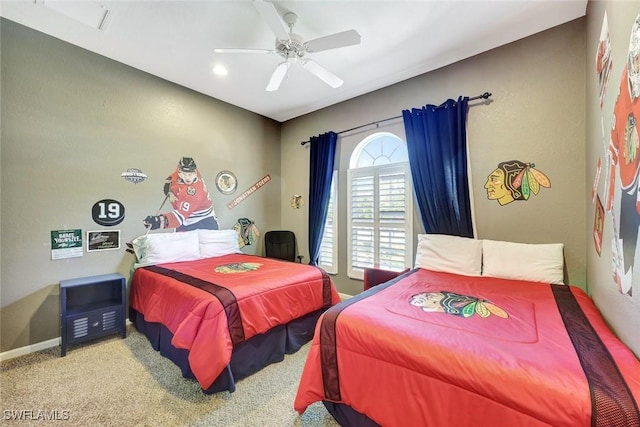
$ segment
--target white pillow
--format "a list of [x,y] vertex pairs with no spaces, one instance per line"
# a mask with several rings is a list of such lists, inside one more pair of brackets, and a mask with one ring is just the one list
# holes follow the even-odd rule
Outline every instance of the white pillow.
[[196,260],[200,258],[200,251],[198,234],[197,229],[193,231],[165,233],[156,233],[140,236],[132,241],[133,248],[138,260],[138,266],[174,262],[178,262]]
[[199,234],[200,254],[201,258],[216,257],[236,253],[242,253],[239,247],[238,233],[234,229],[222,230],[209,230],[202,229],[198,230]]
[[480,276],[482,265],[482,241],[471,238],[438,234],[418,234],[418,240],[415,267],[436,271],[446,272],[468,276]]
[[530,244],[487,240],[483,240],[483,276],[488,276],[500,278],[559,284],[564,284],[564,273],[563,244]]

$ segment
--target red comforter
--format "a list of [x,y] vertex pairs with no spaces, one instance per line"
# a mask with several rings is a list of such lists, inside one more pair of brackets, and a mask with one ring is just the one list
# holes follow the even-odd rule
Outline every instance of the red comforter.
[[[318,323],[294,404],[300,414],[313,402],[324,400],[345,404],[385,427],[417,425],[502,426],[591,426],[592,408],[600,407],[597,425],[638,426],[640,394],[640,362],[608,329],[593,302],[580,288],[482,277],[468,277],[417,269],[396,280],[372,289],[340,304],[325,312]],[[615,387],[613,398],[605,394],[610,378],[621,377],[622,386]],[[599,338],[603,352],[594,357]],[[564,323],[573,324],[574,334],[570,335]],[[609,366],[600,364],[609,353]],[[574,340],[581,349],[581,354],[573,345]]]
[[130,293],[130,305],[149,322],[157,322],[166,326],[173,335],[172,345],[177,348],[189,350],[189,361],[192,372],[203,389],[207,389],[230,362],[233,346],[256,335],[322,308],[328,308],[341,300],[331,280],[322,270],[305,264],[288,262],[242,254],[233,254],[224,256],[193,261],[138,268],[133,275]]

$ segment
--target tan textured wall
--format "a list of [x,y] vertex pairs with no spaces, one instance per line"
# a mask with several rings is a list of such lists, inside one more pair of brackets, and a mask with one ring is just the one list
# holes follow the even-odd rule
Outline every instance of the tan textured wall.
[[[452,65],[285,123],[282,130],[282,158],[290,167],[283,167],[282,199],[295,193],[308,194],[307,180],[298,178],[308,176],[308,149],[300,146],[300,141],[329,130],[339,131],[378,120],[400,115],[403,109],[441,103],[448,98],[456,98],[460,95],[475,96],[488,91],[494,94],[488,104],[471,103],[468,119],[468,134],[478,237],[532,243],[565,243],[566,281],[586,288],[584,181],[585,114],[584,110],[585,64],[585,19],[580,19]],[[496,201],[489,200],[483,187],[488,175],[500,161],[514,159],[535,163],[552,180],[552,188],[543,190],[525,202],[516,202],[500,207]],[[346,278],[346,195],[346,161],[354,140],[360,140],[378,130],[397,132],[404,138],[401,121],[391,121],[377,128],[368,128],[341,138],[340,184],[343,194],[339,200],[341,215],[339,222],[340,273],[334,279],[341,293],[354,294],[362,291],[362,283]],[[307,210],[283,209],[282,224],[289,224],[300,238],[302,253],[308,254]]]
[[[128,214],[121,226],[123,243],[141,233],[140,220],[162,202],[159,185],[179,156],[189,153],[206,165],[205,177],[211,188],[217,170],[229,169],[237,173],[240,191],[269,172],[274,180],[232,211],[223,206],[232,198],[212,192],[223,228],[232,225],[238,217],[252,217],[263,231],[284,226],[297,232],[301,254],[308,260],[307,211],[287,208],[291,194],[308,194],[308,151],[300,142],[329,129],[338,131],[379,119],[397,116],[402,109],[440,102],[449,97],[493,92],[492,102],[470,108],[468,126],[478,237],[537,242],[565,242],[568,281],[587,287],[615,331],[640,355],[640,291],[631,299],[615,292],[611,279],[610,218],[606,218],[603,253],[598,257],[592,242],[593,206],[589,200],[597,158],[603,151],[593,60],[603,14],[607,11],[617,56],[626,49],[631,23],[639,9],[639,2],[589,2],[588,17],[424,75],[283,124],[281,139],[278,124],[182,88],[6,21],[1,20],[1,173],[0,296],[1,352],[59,337],[58,280],[113,271],[128,275],[133,258],[121,251],[87,254],[67,261],[50,261],[50,230],[66,228],[99,229],[90,216],[91,205],[102,198],[113,198],[124,203]],[[483,181],[498,161],[514,158],[533,162],[552,179],[552,187],[525,203],[501,207],[486,198]],[[118,176],[129,167],[139,167],[150,177],[144,184],[132,185]],[[335,277],[340,291],[353,295],[361,290],[361,282],[349,280],[343,274]],[[614,62],[612,82],[620,77],[621,60]],[[397,130],[400,125],[392,122],[379,130]],[[261,253],[261,241],[246,251]],[[346,253],[346,239],[341,239],[340,252]],[[340,219],[341,232],[346,231],[346,218]],[[356,137],[363,138],[373,131],[363,130]],[[606,104],[612,107],[611,89]],[[341,273],[347,266],[341,258]]]
[[[261,231],[280,227],[280,123],[194,92],[8,21],[1,20],[1,176],[2,180],[1,223],[1,352],[56,338],[59,334],[59,280],[115,272],[128,276],[133,262],[133,255],[120,250],[85,253],[83,257],[51,261],[50,230],[68,229],[97,230],[104,228],[93,222],[90,208],[99,200],[108,198],[120,201],[125,207],[125,221],[112,228],[121,230],[122,245],[145,232],[141,220],[147,215],[156,213],[164,197],[162,190],[164,180],[174,169],[181,155],[194,158],[209,188],[222,228],[231,228],[240,217],[252,218]],[[233,171],[238,179],[238,192],[224,196],[216,190],[214,179],[223,168]],[[268,173],[272,180],[230,211],[225,204]],[[129,168],[139,168],[149,177],[144,183],[132,184],[119,176]],[[260,241],[244,248],[246,253],[263,253]]]
[[[591,201],[591,188],[595,180],[598,158],[603,162],[603,168],[597,192],[604,205],[605,201],[606,164],[604,155],[608,146],[614,107],[617,95],[623,68],[626,62],[632,25],[640,10],[640,1],[620,2],[616,1],[600,2],[588,2],[588,17],[586,54],[587,58],[586,101],[587,128],[586,181],[588,185],[585,193],[587,216],[587,226],[586,230],[588,269],[588,288],[595,302],[613,329],[632,349],[640,358],[640,252],[636,249],[631,296],[621,294],[613,280],[611,241],[613,237],[614,222],[611,213],[606,212],[603,230],[601,255],[597,254],[593,240],[593,225],[596,206]],[[613,65],[602,108],[600,106],[598,79],[595,67],[596,54],[605,12],[607,17],[612,52],[611,56]],[[616,215],[616,222],[620,221],[619,198],[620,190],[619,183],[615,183],[617,195],[613,210]],[[638,248],[638,242],[630,242]]]

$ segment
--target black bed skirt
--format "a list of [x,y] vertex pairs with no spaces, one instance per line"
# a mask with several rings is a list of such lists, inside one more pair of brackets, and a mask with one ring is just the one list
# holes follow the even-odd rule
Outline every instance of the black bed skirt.
[[379,427],[381,426],[365,415],[344,404],[327,401],[322,401],[326,409],[341,426],[358,427]]
[[[322,309],[292,321],[286,325],[281,325],[241,343],[234,348],[230,363],[209,388],[202,390],[206,395],[224,391],[235,392],[235,382],[256,372],[270,364],[282,361],[285,355],[294,353],[312,339],[317,321],[319,317],[326,309]],[[150,342],[153,348],[172,361],[180,368],[184,378],[195,379],[188,361],[188,350],[175,348],[171,343],[173,335],[165,326],[159,323],[145,321],[142,314],[129,307],[129,318],[139,332],[143,333]]]

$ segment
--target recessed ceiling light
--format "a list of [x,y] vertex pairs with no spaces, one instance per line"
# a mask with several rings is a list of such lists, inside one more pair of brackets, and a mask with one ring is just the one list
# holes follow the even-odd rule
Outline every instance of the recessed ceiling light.
[[220,76],[224,76],[228,74],[228,72],[226,68],[224,66],[220,65],[217,65],[213,67],[213,73]]

